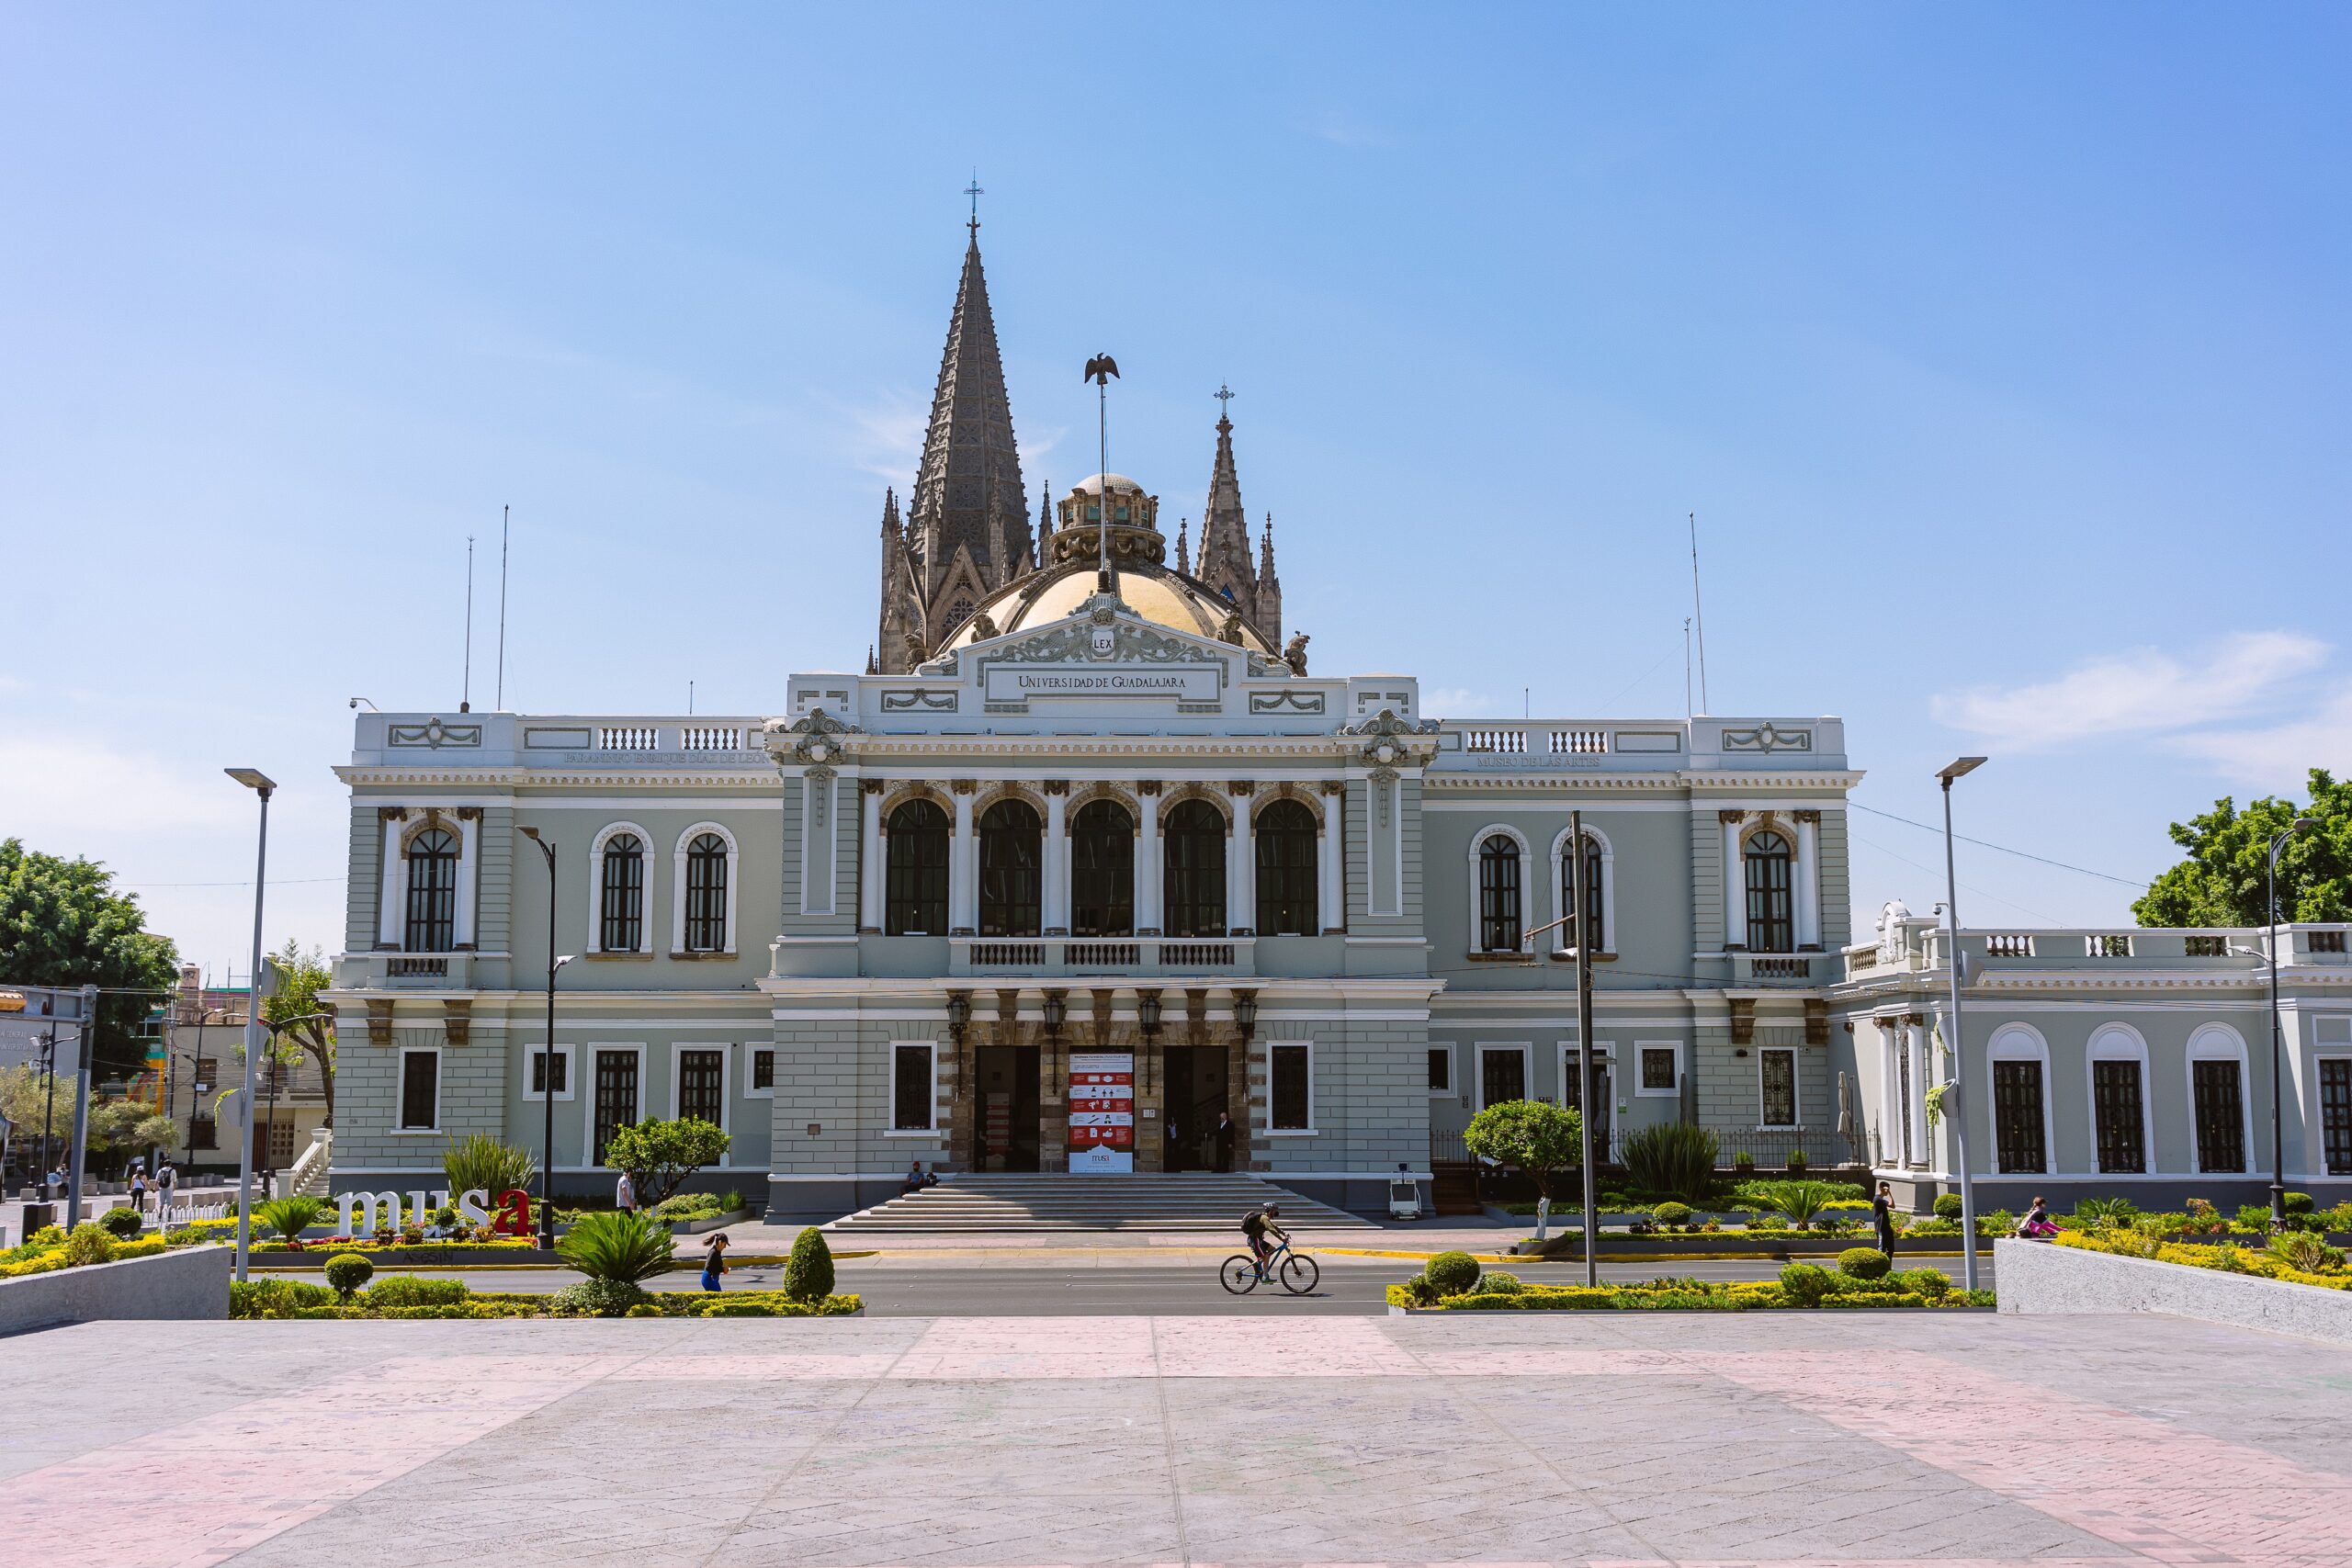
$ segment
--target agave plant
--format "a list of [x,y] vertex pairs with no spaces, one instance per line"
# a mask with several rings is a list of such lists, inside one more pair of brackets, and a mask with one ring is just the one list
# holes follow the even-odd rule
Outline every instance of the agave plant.
[[290,1196],[271,1200],[254,1206],[254,1216],[261,1224],[277,1233],[282,1240],[298,1245],[302,1232],[311,1225],[321,1222],[330,1211],[326,1201],[314,1196]]
[[1642,1190],[1668,1194],[1690,1204],[1705,1204],[1713,1186],[1719,1146],[1713,1130],[1678,1123],[1663,1123],[1644,1127],[1625,1136],[1621,1153],[1632,1184]]
[[1805,1229],[1840,1196],[1837,1185],[1815,1180],[1782,1180],[1749,1183],[1745,1190],[1769,1211],[1783,1214],[1795,1228]]
[[2127,1226],[2140,1214],[2137,1207],[2130,1199],[2120,1197],[2091,1197],[2078,1201],[2074,1216],[2089,1230],[2102,1234],[2118,1227]]
[[558,1240],[558,1249],[569,1265],[591,1280],[632,1285],[667,1271],[673,1266],[671,1229],[641,1214],[617,1212],[597,1212],[583,1215]]
[[487,1193],[493,1206],[502,1193],[514,1189],[529,1190],[537,1173],[536,1156],[527,1149],[505,1144],[487,1134],[477,1132],[449,1147],[442,1156],[448,1192],[457,1194],[478,1189]]

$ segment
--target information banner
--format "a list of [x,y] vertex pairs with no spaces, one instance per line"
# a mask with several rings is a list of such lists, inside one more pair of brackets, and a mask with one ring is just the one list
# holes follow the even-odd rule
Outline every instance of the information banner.
[[1131,1171],[1135,1139],[1133,1055],[1125,1053],[1073,1053],[1070,1057],[1067,1097],[1069,1164],[1071,1170]]

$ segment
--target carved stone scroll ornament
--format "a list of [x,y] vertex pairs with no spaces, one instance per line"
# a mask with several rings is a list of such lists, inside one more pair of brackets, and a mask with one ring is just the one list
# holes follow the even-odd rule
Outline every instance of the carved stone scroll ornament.
[[1396,768],[1423,760],[1408,738],[1422,732],[1398,717],[1393,709],[1383,708],[1378,714],[1358,725],[1342,728],[1341,734],[1358,739],[1354,752],[1356,761],[1375,770],[1375,775],[1386,772],[1393,777]]
[[1769,753],[1782,750],[1811,751],[1814,748],[1813,731],[1809,729],[1779,730],[1772,723],[1768,722],[1751,728],[1722,731],[1722,742],[1724,751],[1754,751]]
[[842,760],[848,749],[847,737],[864,733],[858,726],[842,722],[821,707],[790,723],[772,718],[763,728],[764,748],[779,765],[815,766]]

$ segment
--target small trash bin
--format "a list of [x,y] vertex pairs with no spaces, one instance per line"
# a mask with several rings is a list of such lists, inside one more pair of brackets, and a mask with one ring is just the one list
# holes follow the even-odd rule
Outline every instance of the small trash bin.
[[22,1230],[24,1237],[28,1237],[40,1229],[57,1223],[58,1204],[49,1201],[25,1202],[22,1208]]

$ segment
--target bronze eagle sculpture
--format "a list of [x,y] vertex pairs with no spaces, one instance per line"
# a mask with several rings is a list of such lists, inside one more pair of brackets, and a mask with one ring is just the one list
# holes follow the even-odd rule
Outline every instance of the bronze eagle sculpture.
[[1114,359],[1107,354],[1099,354],[1087,361],[1084,372],[1084,379],[1107,387],[1107,378],[1119,377],[1119,372]]

